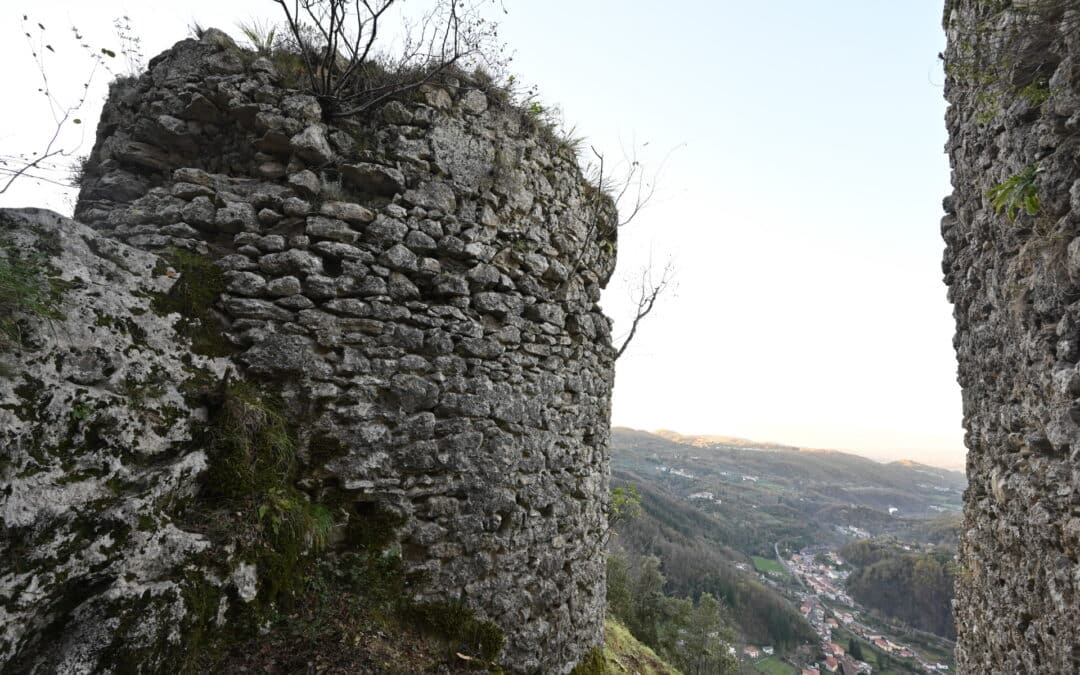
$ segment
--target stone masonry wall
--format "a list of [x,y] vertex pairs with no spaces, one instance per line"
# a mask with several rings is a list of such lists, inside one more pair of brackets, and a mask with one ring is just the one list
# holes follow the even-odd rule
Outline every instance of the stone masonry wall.
[[602,638],[609,419],[613,364],[609,322],[596,304],[616,262],[611,204],[584,181],[573,154],[539,131],[530,118],[463,76],[426,87],[409,99],[385,104],[370,117],[327,122],[317,100],[289,88],[273,62],[236,48],[222,33],[212,30],[155,58],[140,79],[113,84],[76,210],[77,219],[116,239],[147,250],[187,249],[211,257],[225,272],[227,290],[213,305],[246,375],[281,393],[301,430],[302,488],[313,497],[345,493],[360,512],[386,508],[405,518],[397,541],[409,571],[425,573],[417,601],[460,601],[500,626],[507,636],[501,660],[517,671],[565,673]]
[[955,342],[963,395],[969,479],[955,604],[958,667],[961,673],[1080,673],[1080,332],[1080,3],[1070,0],[995,2],[951,0],[945,10],[949,151],[954,192],[946,201],[941,230],[947,245],[943,268],[957,326]]

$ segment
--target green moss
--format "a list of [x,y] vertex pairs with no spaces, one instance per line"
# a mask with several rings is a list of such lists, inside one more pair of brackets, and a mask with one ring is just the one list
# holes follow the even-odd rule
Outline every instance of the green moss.
[[[235,350],[225,337],[212,310],[213,305],[225,289],[224,273],[209,258],[178,249],[172,251],[164,256],[172,266],[179,278],[168,293],[155,295],[152,300],[152,307],[160,316],[178,312],[182,319],[178,326],[179,332],[192,340],[192,352],[209,356],[224,356],[232,354]],[[159,265],[154,271],[166,275],[170,271]]]
[[[220,592],[206,581],[196,584],[184,584],[180,588],[157,594],[146,594],[114,601],[107,611],[118,619],[110,631],[111,641],[103,650],[98,661],[99,669],[106,672],[129,673],[153,672],[194,673],[199,672],[195,666],[199,651],[204,647],[203,634],[214,617]],[[171,622],[160,623],[160,619],[171,614],[170,604],[182,601],[189,610],[178,625]],[[179,642],[169,639],[177,629],[183,637]],[[157,627],[157,632],[148,634],[149,626]]]
[[1027,85],[1018,92],[1020,96],[1026,99],[1031,105],[1036,107],[1041,106],[1044,102],[1050,98],[1051,92],[1049,85],[1048,80],[1044,78],[1039,78]]
[[[131,379],[125,380],[122,385],[122,391],[127,400],[128,404],[137,409],[141,409],[152,399],[161,399],[167,392],[167,387],[164,381],[169,376],[161,371],[161,369],[155,367],[154,371],[150,373],[149,381],[139,381]],[[167,405],[163,410],[171,417],[179,417],[184,412]]]
[[41,396],[45,393],[45,387],[43,381],[24,376],[24,382],[14,388],[14,393],[21,403],[13,406],[6,406],[20,419],[24,421],[36,422],[39,420],[41,411],[48,406],[48,397]]
[[86,402],[80,402],[75,404],[71,407],[70,414],[70,418],[74,421],[81,421],[90,419],[94,415],[95,411],[93,406]]
[[182,641],[183,649],[178,671],[183,674],[200,672],[199,662],[217,657],[228,631],[217,627],[213,628],[222,596],[221,590],[204,579],[199,578],[186,580],[181,585],[181,594],[188,609],[190,619]]
[[348,447],[338,438],[325,434],[319,434],[310,439],[308,446],[308,464],[314,467],[319,467],[336,458],[342,457],[348,454]]
[[210,487],[216,492],[226,497],[237,498],[255,494],[266,493],[287,483],[294,470],[296,444],[279,400],[272,396],[262,394],[254,385],[244,382],[225,383],[219,405],[212,410],[208,428],[208,444],[211,449],[210,464]]
[[263,602],[287,601],[300,585],[311,559],[328,545],[334,518],[325,506],[315,503],[296,487],[297,467],[295,432],[284,413],[280,399],[246,382],[225,382],[211,398],[210,415],[201,443],[207,450],[209,463],[207,491],[210,498],[220,500],[215,516],[223,537],[243,539],[241,556],[258,565],[262,586],[260,595]]
[[607,666],[602,649],[598,648],[593,648],[585,655],[575,668],[571,671],[571,675],[605,675],[609,672]]
[[264,545],[254,549],[257,564],[260,571],[263,597],[269,602],[280,601],[289,603],[303,581],[306,564],[311,560],[308,554],[316,554],[325,548],[333,523],[329,512],[320,505],[311,503],[306,496],[294,489],[280,489],[273,491],[264,497],[258,508],[259,521],[262,528]]
[[477,619],[473,612],[460,603],[427,603],[414,605],[406,610],[406,615],[421,627],[448,641],[452,649],[468,654],[474,654],[486,661],[493,661],[498,655],[505,641],[505,637],[501,629],[493,623]]
[[360,502],[349,504],[346,496],[341,496],[341,508],[351,510],[350,516],[344,527],[344,540],[351,547],[370,552],[377,552],[389,548],[395,540],[395,532],[405,522],[405,518],[382,507],[375,502]]

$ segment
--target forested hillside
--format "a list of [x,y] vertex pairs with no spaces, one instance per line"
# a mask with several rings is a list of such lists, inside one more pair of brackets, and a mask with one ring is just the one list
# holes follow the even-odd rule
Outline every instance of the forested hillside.
[[891,540],[865,540],[851,543],[840,550],[842,558],[855,567],[847,581],[847,589],[854,598],[866,606],[879,610],[882,614],[902,621],[914,627],[955,640],[956,634],[951,605],[954,584],[952,560],[955,551],[944,546],[918,552]]
[[[618,535],[612,544],[613,558],[629,569],[631,575],[654,565],[664,579],[663,590],[669,596],[699,598],[706,594],[721,601],[729,610],[732,624],[744,641],[755,644],[771,644],[785,649],[813,639],[813,632],[803,618],[775,591],[759,581],[753,573],[736,567],[749,559],[724,543],[733,537],[734,529],[727,523],[667,494],[633,474],[618,473],[613,481],[616,486],[636,482],[642,498],[642,515],[618,526]],[[609,567],[609,598],[613,576]],[[626,622],[633,630],[636,621],[629,618]],[[649,645],[650,638],[634,633]],[[649,592],[655,592],[655,580],[652,587],[645,585]],[[639,598],[643,593],[639,591],[633,594]]]

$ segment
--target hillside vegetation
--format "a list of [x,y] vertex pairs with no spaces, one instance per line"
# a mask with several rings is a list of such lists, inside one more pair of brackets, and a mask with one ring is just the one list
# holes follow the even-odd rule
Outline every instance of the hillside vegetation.
[[638,641],[625,626],[616,619],[609,617],[605,623],[605,641],[603,656],[608,675],[628,674],[641,675],[682,675],[680,671],[667,663],[656,654],[652,649]]
[[951,604],[954,582],[952,563],[953,551],[940,547],[927,551],[911,551],[892,540],[866,540],[851,543],[841,550],[841,556],[856,568],[847,580],[847,589],[855,599],[889,617],[901,620],[911,626],[954,640],[956,636]]
[[[641,496],[641,516],[616,526],[618,533],[609,546],[615,561],[629,570],[631,581],[655,560],[665,596],[695,600],[707,594],[723,603],[737,644],[772,645],[782,653],[818,639],[784,585],[793,582],[776,558],[807,547],[837,550],[852,545],[850,593],[870,610],[918,629],[950,637],[955,635],[951,622],[952,577],[948,565],[958,537],[964,475],[911,462],[882,463],[842,452],[808,451],[726,437],[688,437],[672,432],[650,433],[618,428],[613,430],[613,487],[634,485]],[[660,638],[631,613],[621,617],[636,636],[667,656]],[[867,543],[876,536],[907,542],[910,550]],[[618,581],[620,570],[609,571],[609,603],[612,579]]]
[[660,561],[665,579],[664,590],[671,595],[697,598],[705,592],[722,601],[729,610],[734,624],[743,640],[755,644],[771,644],[781,647],[791,647],[813,638],[813,632],[803,619],[777,592],[760,582],[751,572],[735,567],[746,558],[726,543],[739,537],[730,524],[675,498],[633,474],[617,473],[614,482],[637,483],[642,496],[643,515],[620,526],[617,544],[632,562],[651,555]]

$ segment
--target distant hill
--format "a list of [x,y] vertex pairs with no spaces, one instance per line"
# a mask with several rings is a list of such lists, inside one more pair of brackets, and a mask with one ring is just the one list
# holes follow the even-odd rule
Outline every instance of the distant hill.
[[[649,432],[619,427],[612,429],[612,486],[635,485],[642,496],[643,513],[636,519],[618,525],[615,545],[633,556],[654,555],[660,559],[670,595],[695,597],[707,591],[725,602],[744,642],[789,649],[813,639],[812,631],[785,596],[779,580],[755,572],[781,552],[820,544],[834,548],[879,537],[955,548],[959,530],[962,495],[967,483],[963,474],[909,461],[883,463],[845,452],[807,449],[719,436],[686,436],[673,431]],[[857,588],[862,594],[872,587],[867,581]],[[940,621],[928,626],[948,633]],[[938,597],[947,608],[951,594]]]
[[[768,442],[759,442],[744,438],[718,435],[684,435],[672,430],[660,429],[650,433],[671,441],[683,444],[701,447],[717,444],[726,445],[752,446],[763,447],[784,447],[777,444]],[[620,427],[615,427],[621,429],[632,430]]]
[[787,539],[792,545],[828,542],[841,543],[852,536],[901,535],[916,529],[927,530],[925,522],[960,512],[966,481],[964,474],[908,461],[882,463],[846,452],[806,449],[717,436],[688,436],[669,431],[653,433],[616,426],[612,431],[612,469],[633,474],[643,482],[690,503],[727,525],[732,538],[724,543],[746,553],[768,555],[779,538]]
[[[828,448],[816,448],[765,441],[754,440],[735,436],[698,434],[683,434],[674,430],[662,429],[651,431],[641,431],[625,427],[613,427],[614,430],[631,434],[644,434],[684,445],[702,448],[713,446],[738,447],[767,450],[788,450],[809,453],[836,454],[861,457],[877,463],[885,463],[870,456]],[[909,459],[899,459],[888,463],[939,471],[946,471],[950,473],[964,473],[961,471],[925,465]]]

